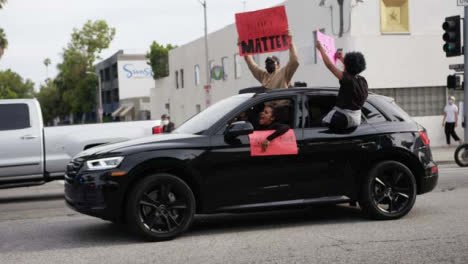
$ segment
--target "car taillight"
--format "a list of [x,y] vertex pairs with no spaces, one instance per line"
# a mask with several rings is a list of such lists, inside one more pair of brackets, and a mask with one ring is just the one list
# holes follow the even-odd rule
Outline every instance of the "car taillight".
[[430,142],[429,138],[428,137],[426,132],[422,131],[420,131],[419,134],[421,138],[423,143],[425,146],[429,146]]
[[163,133],[163,128],[160,126],[156,126],[152,128],[152,133],[155,134],[159,134]]
[[438,167],[436,166],[431,168],[431,173],[435,173],[438,172]]

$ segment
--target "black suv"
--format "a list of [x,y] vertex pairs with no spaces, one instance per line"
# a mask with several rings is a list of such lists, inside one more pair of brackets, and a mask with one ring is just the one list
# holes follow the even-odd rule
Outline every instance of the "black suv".
[[[96,147],[82,152],[71,161],[67,169],[65,188],[65,198],[68,205],[79,212],[112,221],[125,223],[134,231],[149,240],[157,241],[174,238],[189,228],[196,213],[241,212],[326,203],[358,203],[364,214],[374,219],[395,219],[406,215],[414,205],[416,196],[433,190],[438,181],[438,168],[433,160],[426,131],[397,106],[391,98],[370,94],[362,110],[362,122],[359,127],[343,131],[335,131],[322,126],[321,120],[335,105],[337,89],[319,88],[287,89],[258,94],[252,93],[239,94],[220,101],[190,119],[172,133]],[[288,109],[288,123],[296,137],[297,155],[252,156],[248,134],[252,134],[260,111],[270,102],[279,102]]]

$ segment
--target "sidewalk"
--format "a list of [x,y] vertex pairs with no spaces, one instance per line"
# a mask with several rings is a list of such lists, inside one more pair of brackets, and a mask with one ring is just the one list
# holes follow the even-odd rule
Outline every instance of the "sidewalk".
[[449,147],[432,147],[431,149],[433,157],[434,160],[439,164],[446,164],[455,163],[454,157],[455,149],[456,151],[456,146],[453,146]]

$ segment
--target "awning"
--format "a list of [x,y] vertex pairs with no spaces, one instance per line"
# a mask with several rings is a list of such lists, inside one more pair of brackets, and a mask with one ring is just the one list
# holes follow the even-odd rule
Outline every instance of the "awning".
[[121,112],[127,107],[125,106],[121,105],[123,106],[121,106],[110,115],[113,117],[118,117],[120,113]]
[[134,107],[135,106],[128,106],[126,109],[121,112],[119,116],[122,117],[128,114]]

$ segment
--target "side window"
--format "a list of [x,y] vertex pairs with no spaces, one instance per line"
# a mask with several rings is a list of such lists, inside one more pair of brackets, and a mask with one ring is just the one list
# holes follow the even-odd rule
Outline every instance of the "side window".
[[9,130],[14,130],[28,128],[30,127],[29,109],[27,104],[19,103],[17,104],[0,104],[0,131]]
[[[253,125],[255,130],[264,130],[273,123],[277,123],[289,125],[290,128],[296,128],[295,111],[295,105],[293,99],[276,99],[263,102],[250,107],[242,112],[229,122],[230,123],[237,121],[248,121]],[[273,119],[270,121],[270,114]]]
[[336,103],[336,96],[328,95],[312,95],[308,97],[306,104],[306,110],[304,114],[305,122],[305,128],[322,127],[322,119],[332,110]]
[[372,105],[367,102],[366,102],[363,107],[362,110],[362,114],[364,118],[367,122],[371,124],[385,122],[388,120],[381,114],[382,113],[378,110]]

